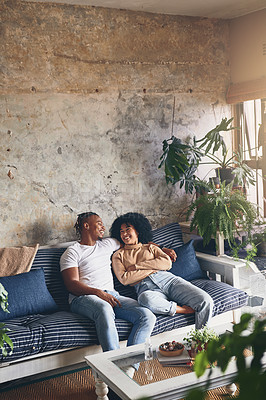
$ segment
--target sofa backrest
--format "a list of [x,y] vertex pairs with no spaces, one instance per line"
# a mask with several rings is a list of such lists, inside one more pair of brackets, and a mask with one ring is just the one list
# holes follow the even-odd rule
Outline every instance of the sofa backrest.
[[[68,293],[64,285],[60,271],[60,257],[66,249],[66,247],[59,244],[58,247],[52,246],[44,246],[38,250],[31,268],[34,269],[39,268],[43,268],[47,287],[49,291],[54,299],[60,310],[69,310],[68,297]],[[153,230],[153,242],[161,246],[172,248],[176,248],[184,244],[182,236],[182,232],[179,223],[171,223],[157,229]],[[122,295],[136,298],[134,288],[127,286],[123,286],[114,275],[114,279],[115,289]]]
[[184,244],[181,227],[180,226],[177,222],[174,222],[161,227],[156,229],[152,231],[153,235],[153,242],[161,246],[169,248],[176,248],[181,246]]
[[64,285],[60,271],[60,257],[67,248],[42,248],[38,250],[33,262],[31,269],[43,268],[45,276],[46,285],[48,289],[55,301],[60,310],[69,310],[68,297],[68,293]]

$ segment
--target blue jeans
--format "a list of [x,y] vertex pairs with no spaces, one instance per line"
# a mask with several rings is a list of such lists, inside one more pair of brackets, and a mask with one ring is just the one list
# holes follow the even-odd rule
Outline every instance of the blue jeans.
[[95,323],[98,339],[104,351],[114,350],[119,348],[119,339],[117,330],[115,324],[115,318],[125,320],[131,322],[133,325],[127,343],[128,346],[145,342],[145,339],[150,336],[156,321],[155,315],[148,309],[140,306],[137,301],[128,297],[121,296],[117,291],[105,291],[116,297],[121,302],[121,307],[117,305],[113,308],[108,302],[95,295],[85,295],[77,297],[72,300],[70,308],[72,312],[82,315],[94,321]]
[[195,327],[199,329],[208,324],[212,316],[213,306],[213,301],[210,295],[203,290],[195,286],[189,282],[167,271],[159,271],[150,275],[135,286],[138,297],[139,304],[149,309],[156,314],[175,315],[177,304],[181,306],[185,305],[189,306],[195,310]]

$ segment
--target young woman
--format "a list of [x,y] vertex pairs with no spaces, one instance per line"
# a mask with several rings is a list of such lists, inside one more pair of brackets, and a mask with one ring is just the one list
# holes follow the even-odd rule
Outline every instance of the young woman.
[[148,308],[156,314],[172,315],[182,313],[186,314],[195,313],[195,322],[196,328],[200,328],[209,323],[212,315],[213,303],[212,299],[206,292],[183,279],[168,272],[171,268],[172,264],[170,257],[163,252],[159,247],[151,243],[152,237],[152,231],[151,226],[148,220],[143,214],[137,213],[127,213],[119,217],[114,221],[110,230],[111,237],[115,238],[123,244],[122,248],[115,252],[112,258],[112,263],[113,269],[118,279],[122,284],[134,286],[138,297],[138,301],[140,305]]

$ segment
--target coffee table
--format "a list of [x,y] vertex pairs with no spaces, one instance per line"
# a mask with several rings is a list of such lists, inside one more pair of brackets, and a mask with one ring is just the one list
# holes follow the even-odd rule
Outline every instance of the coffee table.
[[[197,378],[191,367],[163,367],[156,358],[158,345],[153,348],[154,356],[154,361],[144,361],[144,344],[141,344],[85,357],[87,363],[92,369],[96,385],[96,393],[99,400],[108,400],[108,385],[122,400],[136,400],[145,397],[149,397],[153,400],[160,399],[177,400],[185,397],[189,389],[203,387],[205,387],[209,373],[207,370],[202,377]],[[208,390],[224,386],[228,389],[228,393],[233,394],[236,388],[233,382],[237,374],[237,370],[235,361],[231,361],[224,375],[219,368],[214,368],[210,378]],[[134,375],[132,380],[121,368],[135,363],[140,363],[139,369]],[[247,364],[253,358],[251,356],[247,358]],[[176,338],[177,341],[182,341],[182,338]],[[264,357],[264,365],[266,361]]]

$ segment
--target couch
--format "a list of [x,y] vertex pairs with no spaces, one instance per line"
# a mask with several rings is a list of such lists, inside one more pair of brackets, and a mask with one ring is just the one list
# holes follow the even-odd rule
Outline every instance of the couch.
[[[10,330],[8,334],[14,345],[14,352],[5,357],[1,354],[0,369],[0,383],[65,367],[80,366],[84,364],[84,356],[102,351],[97,339],[94,323],[83,316],[69,312],[68,294],[64,286],[59,269],[59,261],[62,254],[70,243],[53,246],[44,246],[39,248],[35,256],[30,272],[9,277],[14,296],[19,295],[16,306],[16,316],[5,314],[5,325]],[[178,223],[171,223],[153,231],[153,241],[159,245],[170,248],[174,248],[178,254],[178,259],[173,265],[172,272],[183,277],[209,293],[214,301],[214,308],[212,322],[213,326],[239,320],[240,309],[247,304],[248,294],[239,288],[239,270],[246,265],[241,261],[235,261],[228,257],[218,257],[201,253],[195,253],[192,240],[184,244],[181,229]],[[194,314],[169,316],[157,315],[156,324],[152,333],[152,340],[157,344],[170,338],[174,341],[176,331],[185,333],[194,326]],[[128,322],[121,320],[116,320],[121,346],[125,345],[131,326]],[[134,288],[124,286],[114,277],[115,287],[121,294],[135,298]],[[9,292],[11,303],[12,294]],[[36,298],[32,297],[35,291]],[[27,301],[27,292],[30,298]]]

